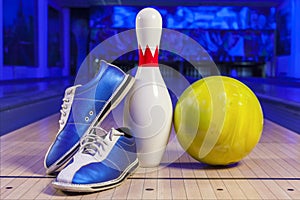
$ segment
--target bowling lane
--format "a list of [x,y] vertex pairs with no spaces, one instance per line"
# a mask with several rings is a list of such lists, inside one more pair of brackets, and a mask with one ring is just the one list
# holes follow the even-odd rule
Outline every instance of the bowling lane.
[[250,87],[255,93],[258,97],[260,101],[266,118],[300,134],[300,123],[299,125],[300,117],[300,79],[276,78],[240,78],[240,80]]
[[[51,184],[54,177],[46,175],[43,165],[43,158],[58,129],[59,114],[56,114],[0,137],[1,174],[0,178],[1,184],[1,199],[75,199],[167,199],[273,199],[298,199],[300,192],[299,188],[300,174],[299,151],[300,135],[267,120],[266,120],[261,140],[251,153],[238,164],[227,167],[214,167],[203,164],[193,159],[182,150],[172,132],[162,163],[158,168],[139,168],[134,175],[129,178],[120,186],[106,191],[89,194],[69,194],[54,189]],[[115,124],[116,116],[110,115],[103,123],[103,127],[107,129]]]
[[246,84],[259,96],[263,97],[287,104],[295,105],[300,107],[300,81],[299,79],[277,78],[255,78],[251,77],[253,78],[239,78],[239,81],[240,80]]
[[[50,183],[55,177],[47,176],[43,167],[43,159],[48,147],[55,135],[58,128],[59,113],[23,127],[0,137],[1,174],[0,178],[1,184],[1,197],[6,200],[21,197],[32,199],[61,198],[90,198],[105,199],[109,198],[116,199],[139,199],[160,198],[165,199],[171,197],[175,199],[196,198],[216,199],[220,198],[237,199],[243,198],[247,199],[296,199],[300,193],[298,181],[300,177],[299,153],[300,135],[266,119],[261,140],[251,153],[238,164],[230,167],[212,167],[201,163],[193,159],[183,151],[177,141],[173,130],[160,167],[152,169],[139,168],[137,172],[127,180],[119,187],[99,193],[70,195],[54,189]],[[188,79],[184,81],[172,74],[163,74],[167,85],[172,95],[172,99],[174,106],[181,93],[193,80]],[[278,115],[278,109],[283,107],[280,103],[277,109],[273,100],[267,104],[260,98],[266,117],[269,111],[273,111],[281,122],[291,110],[297,113],[295,109],[290,109]],[[116,118],[123,118],[113,113],[103,123],[103,127],[107,129],[115,125]],[[53,88],[49,86],[48,89],[35,90],[45,92]],[[179,91],[172,93],[175,87]],[[272,84],[273,89],[279,86]],[[17,145],[21,148],[13,148]],[[291,122],[297,125],[296,121]],[[285,121],[290,121],[289,117]]]
[[35,79],[14,80],[4,81],[0,81],[1,86],[0,89],[0,112],[1,124],[0,135],[5,134],[11,131],[48,116],[59,111],[63,96],[65,88],[73,84],[73,78],[68,78],[57,78]]

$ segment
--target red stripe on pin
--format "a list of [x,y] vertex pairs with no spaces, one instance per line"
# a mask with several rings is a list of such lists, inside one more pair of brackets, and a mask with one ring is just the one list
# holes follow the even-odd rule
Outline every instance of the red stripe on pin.
[[156,46],[155,52],[153,56],[151,52],[151,51],[148,45],[147,44],[144,55],[142,49],[139,45],[139,67],[158,67],[158,46]]

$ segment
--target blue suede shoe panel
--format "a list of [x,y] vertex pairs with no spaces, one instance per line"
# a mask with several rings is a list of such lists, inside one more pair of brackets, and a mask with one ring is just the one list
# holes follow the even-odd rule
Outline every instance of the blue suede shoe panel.
[[85,167],[83,167],[74,175],[72,183],[75,184],[92,184],[102,182],[104,182],[116,179],[121,173],[120,171],[114,168],[112,168],[107,165],[103,163],[92,163]]
[[46,158],[46,166],[50,166],[63,156],[66,153],[75,145],[77,144],[81,136],[77,134],[83,132],[88,128],[88,125],[82,125],[68,124],[64,129],[58,136],[55,141]]

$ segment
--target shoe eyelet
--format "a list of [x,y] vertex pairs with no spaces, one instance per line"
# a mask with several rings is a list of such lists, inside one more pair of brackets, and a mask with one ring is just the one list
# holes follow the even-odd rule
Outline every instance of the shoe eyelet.
[[93,111],[91,111],[90,110],[89,115],[93,115]]
[[88,122],[89,121],[89,117],[85,117],[85,121]]

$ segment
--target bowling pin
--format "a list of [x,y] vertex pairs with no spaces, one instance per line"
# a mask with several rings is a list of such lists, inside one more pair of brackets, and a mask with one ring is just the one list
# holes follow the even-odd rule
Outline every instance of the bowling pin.
[[141,167],[154,167],[159,165],[164,153],[169,138],[171,127],[173,110],[172,109],[172,103],[166,86],[161,74],[158,63],[158,53],[162,30],[162,18],[158,11],[152,8],[145,8],[139,12],[136,18],[136,32],[138,44],[139,56],[139,63],[135,77],[136,81],[126,98],[124,109],[124,124],[131,129],[136,139],[137,153]]

